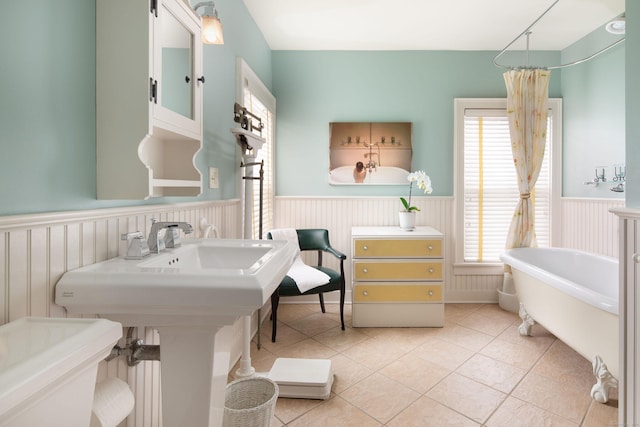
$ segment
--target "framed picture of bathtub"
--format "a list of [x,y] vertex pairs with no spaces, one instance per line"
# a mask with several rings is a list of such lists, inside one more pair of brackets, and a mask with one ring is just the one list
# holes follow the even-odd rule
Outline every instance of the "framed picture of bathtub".
[[329,184],[334,185],[405,185],[412,165],[412,122],[331,122],[329,125],[330,141]]

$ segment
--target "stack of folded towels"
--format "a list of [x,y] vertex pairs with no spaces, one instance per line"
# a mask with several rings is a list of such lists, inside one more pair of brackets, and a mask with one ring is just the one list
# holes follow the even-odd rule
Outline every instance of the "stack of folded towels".
[[[303,293],[308,291],[316,287],[329,283],[330,277],[323,272],[304,263],[299,253],[287,274],[290,277],[294,280],[300,292]],[[294,241],[298,246],[298,236],[296,230],[292,228],[284,228],[280,229],[275,229],[270,231],[273,240],[289,240]]]

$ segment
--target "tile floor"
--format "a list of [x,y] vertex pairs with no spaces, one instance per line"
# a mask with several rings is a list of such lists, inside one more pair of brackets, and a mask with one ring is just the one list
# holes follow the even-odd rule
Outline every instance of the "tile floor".
[[[329,304],[325,315],[320,312],[319,304],[283,304],[278,311],[278,334],[276,343],[270,342],[271,322],[267,317],[262,328],[262,348],[258,352],[255,340],[252,344],[252,364],[258,373],[268,371],[277,357],[330,358],[335,375],[331,396],[327,401],[279,398],[271,426],[391,426],[484,426],[493,427],[542,426],[573,426],[596,427],[617,425],[617,394],[606,404],[598,404],[590,399],[589,392],[593,384],[591,363],[579,355],[540,326],[533,326],[533,337],[521,337],[516,330],[521,321],[516,314],[504,311],[494,304],[446,304],[444,328],[351,328],[351,306],[345,305],[346,331],[340,330],[338,306]],[[231,380],[237,366],[231,372]]]

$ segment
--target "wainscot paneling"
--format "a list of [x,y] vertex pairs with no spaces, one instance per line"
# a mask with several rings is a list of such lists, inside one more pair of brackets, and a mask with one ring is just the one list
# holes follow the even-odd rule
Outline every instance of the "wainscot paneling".
[[624,207],[624,200],[600,199],[584,199],[562,198],[561,247],[577,249],[617,258],[619,251],[619,224],[618,217],[610,210]]
[[[126,249],[120,239],[120,234],[138,230],[147,234],[152,219],[190,222],[195,229],[194,237],[201,237],[200,222],[203,217],[207,223],[215,225],[221,238],[239,238],[241,234],[242,207],[240,201],[235,200],[150,206],[0,217],[0,322],[4,323],[26,316],[65,317],[65,309],[53,303],[55,284],[66,271],[122,255]],[[347,277],[350,277],[350,231],[352,226],[397,226],[400,203],[397,197],[277,197],[274,209],[275,227],[324,228],[329,229],[332,245],[349,256],[345,264]],[[412,199],[420,209],[418,225],[431,225],[445,234],[445,301],[450,302],[472,302],[497,301],[496,291],[502,280],[502,276],[452,275],[455,239],[454,220],[454,198],[419,196]],[[562,199],[560,240],[562,246],[613,256],[618,254],[618,223],[610,209],[623,206],[622,200]],[[101,362],[99,370],[99,380],[110,377],[118,377],[128,382],[134,393],[136,404],[134,411],[120,427],[161,427],[159,363],[145,361],[130,369],[121,357],[108,362]],[[232,328],[234,361],[240,356],[242,328],[238,322]],[[159,337],[152,328],[142,331],[132,330],[133,337],[142,337],[146,343],[159,344]],[[338,263],[325,256],[326,263],[336,268]],[[335,296],[329,294],[326,301],[336,302]],[[268,308],[261,314],[267,317]]]
[[[349,256],[345,266],[348,282],[351,274],[350,255],[350,232],[352,226],[398,226],[399,199],[395,197],[276,197],[274,227],[313,228],[328,228],[332,245]],[[418,225],[430,225],[445,234],[445,302],[497,302],[497,289],[502,286],[503,275],[454,275],[452,267],[455,240],[454,219],[454,199],[450,197],[437,197],[424,196],[412,198],[421,211],[418,214]],[[573,248],[616,257],[618,252],[617,219],[608,210],[625,205],[621,200],[572,199],[562,198],[560,209],[560,246]],[[312,295],[307,298],[297,298],[296,301],[317,301]],[[325,300],[336,302],[337,295],[329,294]],[[325,257],[335,269],[337,262]],[[350,301],[351,293],[349,286],[347,300]]]
[[[184,235],[185,239],[202,237],[201,220],[216,227],[220,238],[240,238],[242,212],[240,201],[235,200],[109,209],[90,211],[81,211],[0,217],[0,325],[27,316],[66,317],[65,309],[54,303],[54,287],[61,276],[68,270],[106,260],[124,254],[127,245],[120,240],[120,234],[138,230],[146,235],[150,228],[152,218],[162,221],[186,221],[193,225],[195,232],[191,235]],[[108,362],[100,362],[98,381],[112,377],[117,377],[127,382],[133,391],[136,403],[134,411],[119,427],[161,427],[160,382],[160,365],[156,362],[143,362],[134,367],[128,367],[123,356]],[[232,361],[239,357],[242,345],[242,329],[240,325],[233,325]],[[149,344],[159,344],[158,334],[151,327],[143,331],[132,330],[133,339],[139,337]],[[126,337],[129,328],[125,328],[122,334]],[[119,344],[125,346],[125,338]]]

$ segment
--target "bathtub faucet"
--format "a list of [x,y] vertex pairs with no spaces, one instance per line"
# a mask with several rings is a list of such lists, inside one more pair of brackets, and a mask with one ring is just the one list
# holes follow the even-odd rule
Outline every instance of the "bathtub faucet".
[[[364,157],[369,159],[368,163],[365,164],[365,167],[370,170],[378,168],[376,167],[381,165],[380,152],[380,148],[378,144],[377,143],[373,143],[367,145],[369,149],[369,153],[365,153]],[[374,159],[373,161],[373,156],[377,156],[377,163]],[[377,149],[377,152],[374,152],[373,149],[374,145]]]
[[[167,247],[172,248],[179,246],[181,243],[178,229],[182,229],[185,234],[189,234],[193,232],[193,227],[188,222],[158,222],[153,218],[150,234],[149,232],[148,243],[150,252],[154,253],[158,253]],[[166,229],[165,235],[163,240],[158,238],[159,232],[161,229]]]

